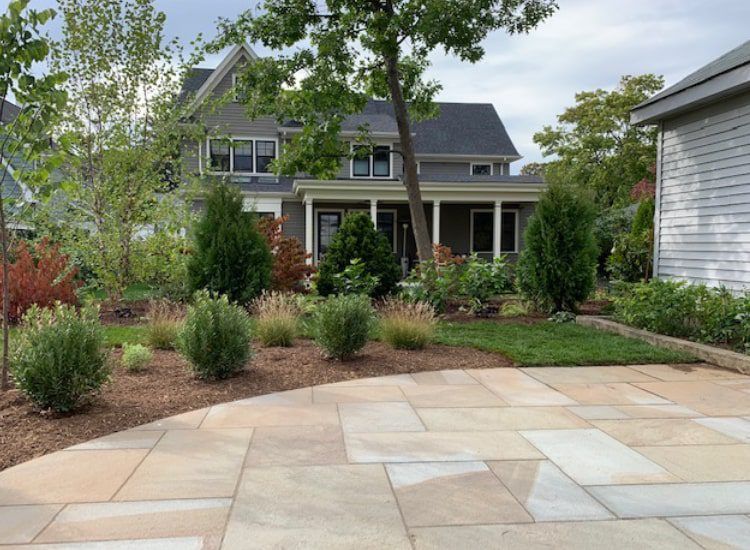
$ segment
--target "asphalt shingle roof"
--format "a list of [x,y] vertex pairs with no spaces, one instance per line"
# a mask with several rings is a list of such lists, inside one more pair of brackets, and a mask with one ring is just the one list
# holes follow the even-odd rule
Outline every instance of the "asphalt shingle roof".
[[746,64],[750,63],[750,40],[749,40],[690,74],[672,86],[660,92],[637,106],[636,109],[653,103],[711,79]]
[[[439,115],[433,119],[414,123],[412,129],[415,136],[415,146],[417,154],[483,156],[519,156],[518,152],[492,104],[466,103],[438,103]],[[361,114],[349,116],[342,125],[342,131],[357,131],[360,126],[367,124],[372,133],[397,133],[398,130],[392,105],[383,100],[370,100]],[[183,85],[183,95],[190,92],[196,92],[210,76],[212,69],[197,68],[192,70]],[[284,126],[299,126],[293,122],[286,122]]]
[[19,107],[7,100],[3,100],[4,104],[2,111],[2,120],[0,120],[0,123],[7,123],[13,121],[21,110]]

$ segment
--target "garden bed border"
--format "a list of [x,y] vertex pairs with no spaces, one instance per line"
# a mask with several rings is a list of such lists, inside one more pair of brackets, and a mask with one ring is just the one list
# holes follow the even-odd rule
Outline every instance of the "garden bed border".
[[702,360],[718,366],[738,371],[743,374],[750,374],[750,356],[724,349],[683,339],[659,334],[625,325],[603,316],[577,316],[576,321],[580,325],[588,326],[615,333],[627,337],[639,339],[654,345],[674,350],[687,352]]

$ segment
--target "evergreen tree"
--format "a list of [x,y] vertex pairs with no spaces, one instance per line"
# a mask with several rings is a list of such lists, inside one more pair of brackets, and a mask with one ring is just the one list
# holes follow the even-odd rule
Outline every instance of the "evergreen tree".
[[578,304],[586,299],[594,289],[598,250],[593,231],[596,210],[594,204],[570,185],[556,183],[549,186],[540,199],[534,214],[529,221],[525,235],[525,246],[519,259],[518,272],[518,284],[520,291],[540,308],[550,311],[577,311]]
[[194,233],[194,252],[188,266],[188,276],[191,290],[205,289],[227,295],[229,299],[244,304],[256,297],[269,286],[272,266],[272,256],[265,239],[259,231],[253,214],[243,211],[243,202],[239,190],[224,184],[216,184],[210,190],[206,198],[204,214],[197,224]]
[[317,290],[322,295],[332,294],[335,290],[335,275],[343,272],[356,259],[361,260],[364,274],[377,277],[378,281],[372,293],[374,297],[380,297],[392,293],[395,289],[400,277],[400,268],[396,262],[391,243],[388,238],[375,228],[369,215],[360,212],[346,215],[339,230],[334,236],[319,267],[317,283]]

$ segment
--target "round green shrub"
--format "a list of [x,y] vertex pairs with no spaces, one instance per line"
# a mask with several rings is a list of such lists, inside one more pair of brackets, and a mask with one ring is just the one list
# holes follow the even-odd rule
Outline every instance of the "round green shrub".
[[396,261],[391,242],[388,238],[375,228],[369,215],[365,213],[355,212],[345,216],[340,228],[332,239],[320,264],[316,281],[316,287],[319,294],[326,296],[337,292],[340,286],[335,275],[342,273],[351,266],[353,261],[359,260],[364,275],[377,278],[376,284],[372,286],[371,296],[380,297],[390,294],[395,290],[400,279],[401,271]]
[[130,372],[141,372],[150,363],[153,357],[152,351],[148,348],[140,344],[132,344],[124,343],[122,347],[122,356],[121,361],[126,370]]
[[254,214],[243,211],[243,199],[238,189],[224,184],[215,184],[207,195],[203,217],[197,222],[194,237],[194,252],[188,264],[188,277],[191,290],[207,290],[228,296],[230,300],[243,304],[247,303],[269,287],[273,260],[266,240],[258,230]]
[[345,360],[351,357],[363,348],[369,338],[375,320],[374,311],[368,297],[363,295],[339,295],[330,297],[318,306],[314,314],[313,323],[316,343],[329,358]]
[[593,203],[570,185],[557,183],[551,185],[542,195],[534,213],[528,223],[525,235],[525,246],[520,256],[517,269],[517,284],[522,294],[539,308],[551,312],[566,310],[575,312],[581,302],[588,298],[595,286],[598,249],[593,233],[593,228],[596,212]]
[[110,373],[104,348],[104,338],[97,307],[85,307],[78,311],[73,306],[58,304],[52,309],[40,309],[34,305],[27,313],[20,330],[11,365],[13,377],[17,387],[39,407],[64,413],[73,410],[86,396],[99,389],[102,384],[108,380]]
[[208,291],[200,291],[194,295],[194,303],[189,307],[183,327],[178,336],[177,341],[178,350],[188,361],[197,376],[204,379],[225,379],[242,369],[251,355],[251,330],[249,317],[243,308],[229,302],[226,296],[213,297]]

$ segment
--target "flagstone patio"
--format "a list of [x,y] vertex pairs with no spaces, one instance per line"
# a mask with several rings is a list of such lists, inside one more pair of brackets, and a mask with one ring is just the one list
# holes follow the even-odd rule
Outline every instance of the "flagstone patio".
[[685,367],[648,366],[456,370],[359,380],[256,397],[191,412],[69,448],[0,472],[0,548],[86,549],[347,548],[602,548],[748,548],[750,540],[750,377],[704,365]]

